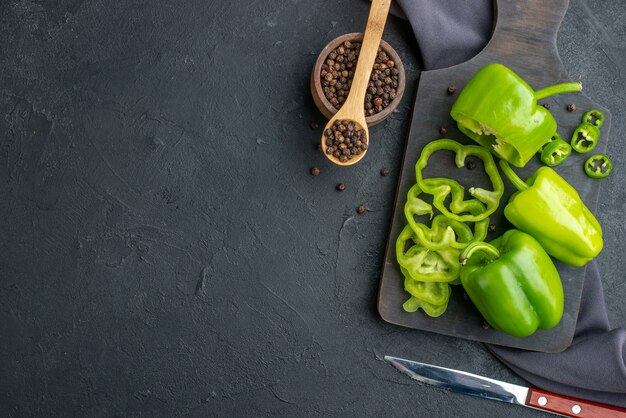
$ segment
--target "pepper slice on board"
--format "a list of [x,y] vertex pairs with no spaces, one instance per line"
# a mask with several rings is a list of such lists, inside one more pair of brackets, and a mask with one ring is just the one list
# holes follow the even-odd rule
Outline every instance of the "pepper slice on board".
[[600,179],[608,177],[611,171],[613,166],[611,161],[607,155],[601,154],[597,154],[588,158],[585,163],[584,166],[585,173],[590,177],[596,179]]
[[548,166],[552,167],[560,164],[566,160],[572,152],[572,148],[570,144],[569,144],[561,138],[556,138],[544,146],[544,148],[542,149],[540,158],[542,162]]
[[585,153],[593,150],[599,141],[600,137],[600,132],[597,126],[587,122],[582,122],[575,130],[571,139],[571,145],[574,150],[580,153]]
[[594,109],[584,113],[581,121],[584,122],[593,124],[599,128],[603,125],[604,121],[604,114],[599,110]]
[[539,242],[530,235],[513,228],[489,243],[477,242],[471,244],[461,253],[460,260],[463,265],[460,275],[462,285],[469,297],[488,323],[495,329],[517,337],[525,337],[532,334],[538,329],[549,329],[557,325],[562,318],[564,302],[563,288],[558,272],[551,259]]
[[[433,204],[437,209],[450,218],[462,222],[477,222],[485,219],[497,209],[504,190],[504,185],[500,176],[492,155],[483,147],[475,145],[464,145],[450,139],[439,139],[430,142],[425,146],[415,166],[417,183],[418,187],[424,192],[433,195]],[[432,154],[440,150],[446,150],[455,152],[455,163],[458,168],[464,167],[466,157],[471,156],[479,157],[483,162],[485,171],[493,186],[493,190],[489,191],[478,187],[472,187],[468,190],[473,199],[464,200],[464,188],[456,180],[448,178],[423,178],[422,172],[426,167]],[[445,200],[450,196],[450,208],[446,207]]]
[[572,82],[559,84],[535,91],[521,78],[508,68],[500,64],[489,64],[478,71],[467,83],[452,107],[450,114],[457,123],[459,130],[469,137],[485,147],[502,159],[517,167],[523,167],[533,156],[556,132],[557,126],[553,117],[547,109],[537,103],[541,99],[557,94],[582,91],[582,83]]
[[511,197],[504,210],[505,217],[518,229],[532,235],[545,249],[548,254],[565,263],[574,266],[582,266],[599,254],[603,247],[602,230],[600,224],[589,209],[585,206],[576,190],[551,168],[543,166],[524,182],[511,168],[506,162],[501,160],[500,165],[504,173],[518,190]]
[[[406,225],[399,235],[396,241],[396,258],[400,266],[415,280],[426,282],[451,282],[457,279],[460,268],[458,261],[460,250],[450,247],[433,250],[428,249],[419,242],[410,226]],[[414,245],[405,251],[406,244],[412,241]]]
[[404,288],[411,296],[403,305],[403,309],[407,312],[414,312],[421,308],[428,316],[435,317],[442,315],[446,310],[451,292],[451,288],[448,283],[434,282],[423,282],[415,280],[411,277],[407,270],[401,267],[401,271],[405,278],[404,283]]
[[413,231],[418,241],[427,248],[432,250],[450,247],[462,249],[468,244],[473,241],[481,241],[486,237],[489,223],[489,217],[475,223],[474,227],[475,229],[474,234],[468,225],[464,223],[441,214],[434,217],[430,229],[426,224],[415,221],[415,216],[428,215],[432,217],[433,211],[431,205],[419,198],[421,191],[418,185],[414,184],[407,194],[407,201],[404,208],[404,213],[409,225]]

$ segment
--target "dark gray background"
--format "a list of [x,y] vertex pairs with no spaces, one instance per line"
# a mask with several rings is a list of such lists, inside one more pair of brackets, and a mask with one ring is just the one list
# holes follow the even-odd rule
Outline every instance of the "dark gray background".
[[[382,321],[376,311],[377,288],[419,66],[417,47],[408,24],[390,17],[383,37],[397,49],[403,60],[410,83],[397,113],[372,130],[373,144],[366,158],[353,168],[332,167],[315,149],[321,130],[311,130],[309,122],[325,123],[309,96],[309,72],[319,50],[336,35],[364,29],[368,8],[366,1],[182,1],[60,1],[6,1],[0,5],[0,235],[0,416],[20,416],[504,416],[537,417],[550,415],[509,405],[452,394],[415,384],[381,360],[384,354],[399,355],[523,384],[478,343],[392,326]],[[573,0],[566,15],[557,42],[570,78],[583,80],[587,96],[609,108],[613,116],[608,151],[616,167],[609,178],[598,183],[602,195],[597,215],[605,230],[605,249],[598,258],[612,326],[626,326],[626,275],[621,263],[625,253],[626,103],[626,3]],[[395,169],[388,178],[378,175],[382,166]],[[308,175],[312,165],[321,168],[318,178]],[[369,208],[364,216],[355,213],[361,202]],[[342,193],[333,188],[341,180],[349,187]]]

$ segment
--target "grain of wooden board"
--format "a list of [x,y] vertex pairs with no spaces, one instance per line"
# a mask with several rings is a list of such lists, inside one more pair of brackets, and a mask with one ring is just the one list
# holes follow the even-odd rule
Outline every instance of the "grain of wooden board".
[[[460,90],[477,70],[490,63],[500,63],[510,68],[536,89],[567,81],[578,81],[569,78],[559,57],[556,46],[557,33],[568,6],[568,0],[545,2],[538,0],[515,1],[511,0],[498,0],[496,4],[496,20],[492,37],[482,52],[467,62],[445,69],[422,72],[418,85],[412,119],[404,154],[378,296],[378,311],[385,321],[401,326],[499,345],[543,352],[559,352],[567,348],[572,342],[582,295],[585,267],[576,268],[555,261],[563,283],[565,298],[564,314],[561,323],[551,330],[540,330],[526,338],[513,337],[492,329],[482,328],[482,317],[470,301],[464,298],[462,286],[454,286],[447,311],[438,318],[430,318],[421,311],[409,314],[402,309],[402,303],[410,296],[403,290],[403,278],[396,261],[394,246],[396,238],[406,223],[403,210],[408,190],[415,182],[414,166],[424,145],[430,141],[441,137],[439,130],[442,126],[448,129],[447,137],[466,144],[474,143],[458,131],[449,111]],[[605,153],[612,118],[608,110],[584,95],[585,79],[583,83],[583,93],[570,93],[543,99],[540,104],[547,103],[558,125],[558,131],[564,139],[570,138],[586,110],[599,109],[607,116],[601,130],[601,141],[593,152]],[[555,168],[579,193],[582,199],[593,213],[596,209],[599,196],[598,181],[588,178],[583,170],[583,163],[589,155],[573,153],[565,162]],[[472,171],[456,168],[451,158],[434,155],[428,168],[428,176],[455,177],[465,186],[478,185],[486,188],[480,167]],[[499,208],[490,219],[496,226],[496,231],[488,235],[487,240],[493,239],[512,227],[503,215],[503,208],[515,189],[505,177],[506,189]],[[541,165],[538,156],[523,168],[515,170],[524,180]],[[457,93],[449,96],[446,91],[449,84],[457,85]],[[567,111],[568,103],[576,103],[576,111]]]

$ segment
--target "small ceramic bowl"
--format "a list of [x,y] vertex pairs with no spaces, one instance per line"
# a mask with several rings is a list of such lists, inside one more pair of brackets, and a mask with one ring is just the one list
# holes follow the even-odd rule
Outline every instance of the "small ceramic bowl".
[[[351,42],[363,42],[363,33],[349,33],[338,37],[329,42],[320,53],[311,72],[310,87],[315,104],[325,117],[329,119],[338,111],[327,99],[321,85],[321,68],[331,51],[347,40]],[[396,51],[385,41],[381,40],[380,46],[391,58],[395,63],[395,67],[399,70],[398,79],[398,86],[396,90],[396,96],[389,105],[380,112],[371,116],[366,117],[367,126],[372,126],[378,124],[388,117],[399,104],[402,98],[406,86],[405,73],[402,61]]]

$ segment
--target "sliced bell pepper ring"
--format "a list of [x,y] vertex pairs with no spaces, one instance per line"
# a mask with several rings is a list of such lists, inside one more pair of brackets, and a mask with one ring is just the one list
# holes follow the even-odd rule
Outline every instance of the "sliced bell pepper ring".
[[580,153],[585,153],[594,149],[600,139],[600,132],[597,126],[587,122],[582,122],[575,130],[571,139],[571,145],[574,150]]
[[405,277],[404,286],[406,291],[414,297],[433,305],[442,305],[447,303],[451,293],[451,288],[448,283],[438,282],[424,282],[415,280],[411,277],[406,269],[402,268],[400,269]]
[[[504,191],[504,185],[500,176],[492,155],[483,147],[475,145],[463,145],[451,139],[439,139],[428,143],[424,148],[415,166],[417,183],[418,187],[424,192],[433,195],[433,203],[436,208],[450,218],[462,222],[477,222],[485,219],[497,209],[501,197]],[[431,155],[440,150],[446,150],[455,152],[455,162],[458,168],[464,167],[467,156],[474,156],[483,160],[485,171],[493,186],[492,192],[478,187],[472,187],[468,190],[473,199],[464,200],[464,188],[455,180],[447,178],[423,178],[422,172],[427,165]],[[446,206],[445,202],[449,195],[451,197],[449,210]]]
[[473,241],[482,241],[486,236],[488,231],[489,217],[475,223],[475,231],[473,234],[470,227],[466,224],[441,214],[434,217],[430,228],[426,225],[415,220],[415,215],[419,216],[429,214],[431,217],[433,212],[431,205],[419,198],[421,191],[416,183],[407,194],[407,201],[404,208],[404,213],[409,225],[420,243],[427,248],[433,250],[449,247],[462,249]]
[[[447,247],[435,250],[430,250],[424,246],[419,242],[410,226],[406,225],[399,235],[396,241],[396,258],[400,266],[405,269],[410,276],[415,280],[426,282],[452,282],[458,278],[460,267],[458,260],[460,250],[451,247]],[[405,252],[406,245],[412,241],[414,244]]]
[[572,151],[572,146],[562,139],[560,138],[552,141],[545,145],[545,146],[541,152],[541,161],[545,164],[551,167],[558,165],[562,163],[568,158]]
[[584,113],[581,121],[584,122],[593,124],[597,127],[599,128],[603,125],[604,121],[604,114],[599,110],[594,109]]
[[492,152],[500,158],[517,167],[523,167],[557,130],[556,122],[548,110],[536,102],[542,99],[557,94],[582,91],[582,84],[578,82],[562,83],[535,91],[521,78],[508,68],[500,64],[489,64],[479,70],[467,83],[451,108],[450,115],[456,121],[460,131]]
[[584,166],[585,173],[590,177],[596,179],[600,179],[608,177],[611,171],[613,166],[611,161],[607,155],[601,154],[597,154],[588,158],[585,163]]
[[403,309],[407,312],[416,312],[419,308],[423,309],[426,314],[431,317],[437,317],[442,315],[446,310],[448,305],[448,301],[441,305],[437,305],[431,304],[425,301],[418,298],[412,296],[408,300],[403,303]]

